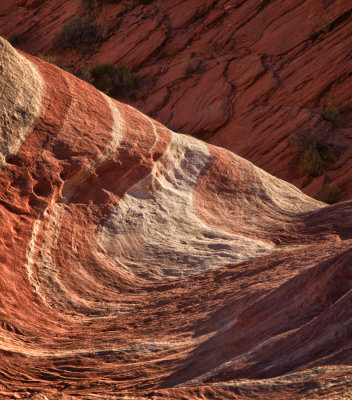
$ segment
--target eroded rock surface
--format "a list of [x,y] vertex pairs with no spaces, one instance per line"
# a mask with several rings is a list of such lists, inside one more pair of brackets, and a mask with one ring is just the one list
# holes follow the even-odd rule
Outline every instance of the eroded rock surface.
[[352,389],[351,316],[352,202],[348,201],[329,207],[306,196],[292,185],[271,176],[235,154],[185,135],[175,133],[129,106],[109,98],[90,85],[55,67],[26,54],[18,54],[6,41],[0,40],[1,90],[1,118],[14,122],[13,132],[2,121],[0,192],[0,273],[0,398],[60,399],[77,398],[133,399],[282,398],[349,398]]
[[[175,131],[188,133],[235,152],[272,174],[293,183],[311,196],[317,196],[324,183],[341,188],[340,200],[351,199],[352,193],[351,104],[352,56],[350,38],[352,33],[351,2],[343,0],[291,0],[283,2],[248,0],[165,1],[157,0],[142,2],[129,0],[112,4],[103,1],[83,0],[44,1],[38,0],[3,0],[0,5],[0,33],[12,39],[18,47],[32,54],[42,53],[57,55],[57,62],[73,68],[77,73],[81,67],[91,67],[100,61],[128,65],[143,75],[143,83],[132,97],[123,99]],[[296,137],[313,131],[326,132],[339,155],[322,170],[310,176],[299,161]],[[53,47],[53,38],[72,16],[93,21],[101,28],[99,39],[88,47],[64,50]],[[324,109],[335,107],[340,115],[338,123],[324,119]]]

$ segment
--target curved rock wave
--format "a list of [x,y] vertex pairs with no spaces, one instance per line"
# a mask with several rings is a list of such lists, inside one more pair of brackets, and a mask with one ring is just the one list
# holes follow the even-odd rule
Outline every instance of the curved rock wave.
[[175,133],[129,106],[108,98],[93,87],[52,65],[16,51],[5,41],[0,40],[1,61],[0,216],[2,222],[0,264],[0,395],[6,398],[139,398],[245,398],[283,395],[288,398],[302,391],[312,396],[335,398],[352,390],[350,333],[351,329],[351,222],[352,201],[329,207],[306,196],[293,186],[271,176],[235,154],[188,136]]

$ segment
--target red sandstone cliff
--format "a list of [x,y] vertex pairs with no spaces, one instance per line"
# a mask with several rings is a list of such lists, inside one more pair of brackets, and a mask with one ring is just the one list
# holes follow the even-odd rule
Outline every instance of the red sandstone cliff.
[[187,136],[177,134],[129,106],[111,99],[66,72],[26,54],[16,52],[6,41],[0,40],[1,129],[0,144],[0,274],[0,397],[40,399],[234,399],[290,399],[305,398],[336,399],[349,398],[352,390],[351,314],[352,202],[348,201],[329,207],[305,195],[292,185],[273,177],[232,152]]
[[[135,97],[124,100],[176,131],[188,133],[235,152],[274,175],[291,182],[312,196],[316,196],[325,183],[341,188],[340,200],[350,199],[352,195],[351,96],[352,56],[350,38],[352,33],[351,4],[344,0],[303,0],[268,1],[246,0],[169,1],[155,0],[147,2],[131,0],[110,4],[106,1],[70,0],[57,1],[21,0],[2,0],[0,7],[0,34],[15,39],[16,46],[32,54],[53,54],[62,62],[76,70],[83,66],[92,66],[99,62],[130,65],[142,75],[143,81]],[[309,176],[298,160],[297,135],[307,135],[312,132],[325,133],[336,150],[336,155],[319,171]],[[100,39],[83,49],[61,50],[52,45],[55,36],[71,16],[87,18],[101,26]],[[339,111],[338,121],[332,122],[323,118],[324,110],[330,108]]]

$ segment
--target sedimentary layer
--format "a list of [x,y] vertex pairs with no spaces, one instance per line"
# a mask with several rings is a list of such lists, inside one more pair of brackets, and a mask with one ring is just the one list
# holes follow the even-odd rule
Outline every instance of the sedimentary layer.
[[[350,37],[352,33],[351,3],[344,0],[289,0],[284,2],[248,0],[174,0],[165,2],[161,0],[112,2],[88,0],[62,0],[59,5],[56,0],[3,0],[0,5],[0,33],[11,39],[17,47],[33,55],[39,53],[56,57],[56,62],[77,73],[101,63],[111,62],[115,65],[128,65],[141,75],[143,81],[134,93],[121,94],[123,99],[175,131],[187,133],[232,151],[272,174],[295,185],[316,198],[325,183],[341,189],[339,200],[352,199],[352,185],[350,173],[352,166],[351,123],[351,83],[352,69]],[[322,169],[311,174],[302,165],[296,138],[312,132],[326,135],[336,148],[337,156]],[[55,37],[72,17],[95,23],[100,35],[91,37],[90,45],[74,45],[69,49],[62,49],[55,45]],[[324,117],[328,108],[338,111],[332,121]]]
[[346,201],[329,207],[307,196],[292,185],[270,175],[232,152],[174,132],[129,106],[109,98],[87,83],[54,66],[15,50],[4,40],[0,41],[1,134],[0,143],[1,172],[0,177],[0,396],[4,398],[69,399],[218,398],[320,398],[333,399],[350,398],[352,389],[351,314],[352,201]]

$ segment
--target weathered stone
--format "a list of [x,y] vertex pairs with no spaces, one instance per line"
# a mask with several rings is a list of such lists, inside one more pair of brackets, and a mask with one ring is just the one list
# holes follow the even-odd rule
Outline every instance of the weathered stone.
[[[175,133],[131,107],[109,98],[90,85],[52,65],[25,54],[19,55],[6,41],[0,40],[1,86],[2,114],[17,124],[14,132],[2,129],[1,151],[7,162],[1,165],[0,184],[0,394],[4,398],[62,399],[77,398],[183,399],[225,398],[294,399],[299,397],[331,399],[348,398],[352,388],[350,339],[351,327],[351,290],[352,200],[328,207],[304,194],[294,186],[270,175],[234,153],[188,136]],[[19,109],[23,110],[23,118],[16,117]]]

